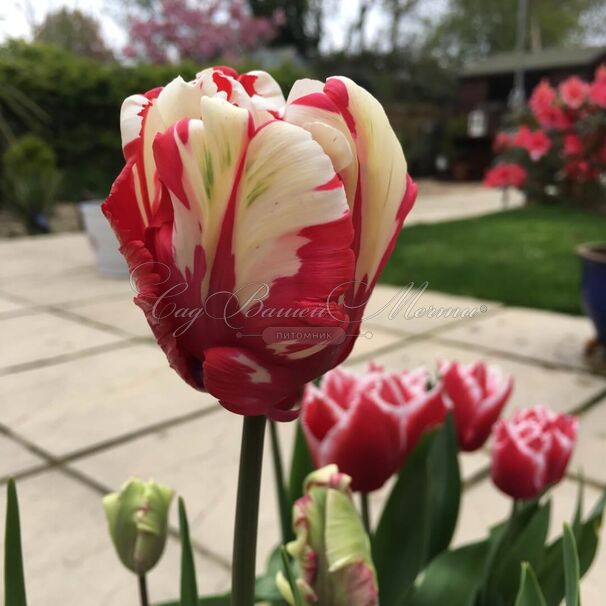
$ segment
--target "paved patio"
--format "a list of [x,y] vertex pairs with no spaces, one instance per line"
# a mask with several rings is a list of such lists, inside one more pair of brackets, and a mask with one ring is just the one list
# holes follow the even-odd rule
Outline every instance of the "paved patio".
[[[205,594],[228,588],[232,521],[234,506],[241,419],[220,409],[210,396],[193,391],[178,379],[151,338],[140,311],[130,301],[133,297],[127,281],[100,279],[94,272],[92,255],[83,234],[0,242],[0,323],[2,338],[0,360],[0,484],[11,475],[18,477],[29,600],[33,606],[73,605],[84,606],[131,606],[137,603],[135,581],[118,563],[106,532],[100,498],[132,475],[154,478],[175,488],[186,499],[195,546],[200,588]],[[569,477],[555,491],[554,533],[572,513],[576,491],[574,476],[582,469],[588,480],[587,503],[594,501],[606,485],[606,377],[589,372],[582,359],[583,343],[592,335],[589,323],[583,318],[505,307],[501,304],[427,292],[416,302],[415,309],[429,305],[477,309],[474,319],[405,319],[406,306],[390,319],[396,288],[377,288],[368,315],[372,315],[347,365],[361,369],[372,358],[395,370],[427,363],[433,367],[437,356],[465,361],[482,357],[514,374],[517,388],[508,408],[544,403],[558,410],[581,413],[581,437]],[[506,514],[508,503],[491,485],[487,475],[488,456],[484,452],[462,456],[467,488],[455,542],[460,543],[483,536],[488,526]],[[179,546],[171,536],[165,556],[150,577],[151,596],[157,601],[178,595]],[[260,560],[277,540],[276,512],[270,465],[265,466],[260,526]],[[606,592],[606,548],[602,551],[584,584],[584,606],[602,606]],[[290,447],[293,425],[281,426],[284,447]],[[171,524],[176,528],[175,507]],[[4,511],[4,490],[0,510]]]

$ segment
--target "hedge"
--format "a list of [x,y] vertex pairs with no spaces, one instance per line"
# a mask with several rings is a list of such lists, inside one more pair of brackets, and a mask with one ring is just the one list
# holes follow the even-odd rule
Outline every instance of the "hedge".
[[[12,41],[0,48],[0,89],[8,82],[45,111],[49,119],[35,128],[37,134],[51,145],[57,156],[59,165],[64,175],[63,197],[72,201],[94,197],[105,197],[112,182],[122,166],[119,131],[119,111],[122,100],[130,94],[145,91],[167,82],[179,74],[190,80],[203,66],[190,64],[126,66],[118,64],[101,64],[54,47],[30,44],[20,41]],[[306,75],[292,65],[286,64],[270,71],[286,92],[295,80]],[[17,136],[29,130],[3,102],[0,94],[0,110]],[[252,66],[241,66],[241,71]]]

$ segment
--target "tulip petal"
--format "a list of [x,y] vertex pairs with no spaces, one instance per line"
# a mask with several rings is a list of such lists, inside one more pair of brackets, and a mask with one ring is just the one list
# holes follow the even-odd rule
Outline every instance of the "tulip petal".
[[373,286],[383,266],[392,249],[405,217],[414,202],[415,187],[407,178],[407,165],[399,142],[380,103],[370,94],[348,78],[335,77],[329,79],[321,90],[318,82],[311,80],[297,81],[287,101],[286,119],[309,129],[316,122],[321,122],[339,131],[346,137],[355,153],[357,162],[343,171],[342,176],[353,217],[356,240],[354,248],[357,258],[356,279]]
[[500,421],[495,428],[495,440],[491,470],[491,476],[495,484],[504,492],[514,498],[523,499],[531,499],[539,495],[546,485],[548,471],[545,458],[545,448],[540,447],[533,449],[528,446],[518,433],[518,429],[513,427],[507,422]]
[[[206,351],[203,367],[205,389],[220,401],[221,405],[233,412],[243,415],[267,415],[272,419],[273,409],[278,403],[290,396],[297,381],[296,370],[290,367],[269,364],[253,351],[235,347],[212,347]],[[298,415],[298,410],[279,410],[277,420],[291,420]]]
[[301,423],[312,458],[317,467],[322,467],[326,462],[321,460],[321,446],[322,442],[328,433],[336,424],[342,416],[338,406],[334,401],[322,391],[316,388],[313,384],[308,384],[305,389],[302,405]]
[[339,366],[324,375],[321,381],[321,390],[338,406],[344,409],[348,409],[353,405],[359,394],[360,388],[360,377],[344,367]]
[[352,489],[356,491],[370,492],[381,487],[384,483],[400,466],[403,456],[402,440],[399,417],[391,407],[382,405],[373,394],[364,393],[347,416],[342,419],[327,435],[322,446],[322,461],[336,464],[341,472],[352,476]]
[[392,242],[399,233],[405,216],[412,205],[409,200],[404,204],[407,187],[407,166],[401,146],[380,103],[364,89],[347,78],[335,77],[328,80],[324,90],[337,106],[345,120],[355,141],[359,163],[359,183],[354,204],[354,228],[359,234],[359,248],[355,279],[367,281],[373,284],[378,276],[380,266],[385,254],[385,245]]
[[549,466],[548,479],[549,483],[557,483],[562,479],[571,457],[576,441],[578,429],[578,418],[565,415],[560,415],[554,421],[552,425],[553,440],[549,457]]

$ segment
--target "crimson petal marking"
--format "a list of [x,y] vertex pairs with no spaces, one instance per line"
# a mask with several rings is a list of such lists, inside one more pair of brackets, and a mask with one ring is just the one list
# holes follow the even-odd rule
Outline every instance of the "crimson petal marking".
[[135,201],[136,189],[135,176],[133,172],[134,160],[130,160],[125,166],[113,184],[109,194],[101,208],[111,225],[119,241],[122,246],[134,240],[142,241],[144,237],[145,226],[142,215]]
[[[235,413],[243,415],[268,415],[272,419],[276,404],[298,393],[299,382],[295,370],[290,367],[269,364],[253,351],[235,347],[212,347],[206,351],[203,367],[205,388],[214,396],[218,398],[222,406]],[[287,411],[277,409],[278,420],[286,420],[280,415]],[[295,411],[288,419],[295,418],[299,411]]]
[[145,231],[140,215],[132,201],[134,189],[131,160],[125,167],[114,183],[109,196],[102,206],[102,210],[112,226],[121,244],[120,251],[126,259],[132,278],[136,285],[137,293],[134,301],[144,311],[147,320],[159,344],[167,356],[169,363],[187,383],[198,389],[202,389],[200,363],[195,360],[180,347],[174,334],[176,328],[171,317],[159,319],[154,312],[154,305],[158,298],[163,278],[160,274],[160,268],[150,251],[144,244]]
[[272,104],[278,109],[282,109],[286,103],[281,89],[276,80],[267,72],[259,70],[254,70],[240,76],[239,80],[242,84],[250,96],[256,95],[266,100]]

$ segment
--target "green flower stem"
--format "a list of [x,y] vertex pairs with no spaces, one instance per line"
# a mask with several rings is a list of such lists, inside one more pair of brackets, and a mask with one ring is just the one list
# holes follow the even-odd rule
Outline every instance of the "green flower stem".
[[240,459],[232,567],[232,583],[231,606],[253,606],[255,601],[255,570],[259,501],[264,439],[266,420],[265,416],[244,417]]
[[361,492],[360,495],[361,512],[363,524],[367,534],[371,537],[371,528],[370,511],[370,507],[368,493]]
[[270,421],[270,435],[274,469],[274,473],[280,518],[281,528],[282,543],[285,544],[293,538],[291,529],[290,516],[290,509],[284,476],[284,472],[281,449],[278,434],[277,425],[274,421]]
[[149,603],[146,575],[141,573],[138,577],[138,581],[140,597],[141,606],[149,606],[150,602]]

